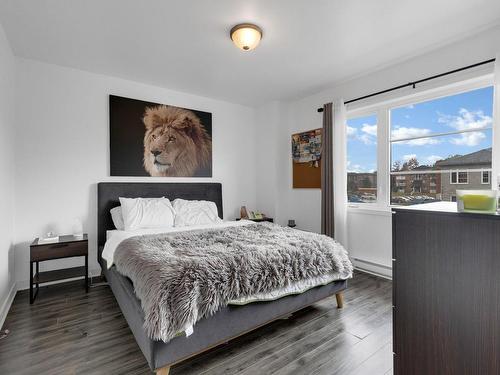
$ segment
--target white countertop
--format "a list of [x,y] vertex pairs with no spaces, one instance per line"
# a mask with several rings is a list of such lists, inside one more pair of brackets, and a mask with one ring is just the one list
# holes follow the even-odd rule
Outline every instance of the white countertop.
[[[449,202],[439,201],[441,202],[436,202],[420,204],[417,204],[409,206],[394,206],[393,209],[398,209],[418,211],[443,212],[444,213],[459,213],[457,209],[457,202]],[[459,214],[471,215],[492,216],[496,218],[500,218],[500,213],[473,212],[469,211],[470,212],[464,212]]]
[[419,210],[429,211],[448,212],[457,213],[457,202],[449,202],[441,201],[437,202],[418,204],[407,206],[395,206],[394,208],[398,209]]

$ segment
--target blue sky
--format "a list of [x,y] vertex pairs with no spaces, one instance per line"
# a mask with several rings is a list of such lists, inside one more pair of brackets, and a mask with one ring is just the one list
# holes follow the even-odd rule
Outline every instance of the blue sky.
[[[492,129],[452,135],[424,138],[408,141],[395,142],[399,139],[424,136],[461,130],[488,127],[492,127],[493,86],[399,108],[391,109],[391,137],[393,141],[391,147],[392,161],[398,160],[402,162],[412,157],[416,157],[420,164],[432,165],[438,160],[457,154],[464,155],[484,148],[491,147]],[[377,119],[375,115],[347,120],[347,146],[348,172],[366,172],[376,170],[376,139]]]

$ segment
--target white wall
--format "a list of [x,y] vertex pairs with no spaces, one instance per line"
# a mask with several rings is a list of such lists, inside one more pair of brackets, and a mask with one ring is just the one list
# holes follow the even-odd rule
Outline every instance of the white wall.
[[257,137],[255,154],[256,158],[257,177],[256,184],[261,187],[257,190],[257,207],[250,207],[251,210],[256,209],[270,217],[276,217],[279,208],[278,204],[279,186],[280,178],[276,172],[278,168],[278,157],[285,151],[280,149],[280,144],[276,142],[279,137],[279,128],[281,124],[281,117],[283,110],[281,103],[275,101],[262,106],[256,109],[256,129]]
[[[71,233],[73,218],[80,218],[83,222],[85,231],[89,233],[90,259],[90,268],[95,274],[98,270],[96,255],[96,183],[102,181],[213,181],[223,183],[224,213],[225,219],[233,219],[239,216],[239,207],[243,204],[252,207],[256,206],[255,161],[255,111],[251,108],[114,78],[18,58],[17,102],[16,183],[16,273],[20,288],[26,287],[29,274],[29,241],[53,228],[56,233]],[[111,94],[213,112],[213,178],[193,178],[189,179],[173,178],[109,178],[109,127],[108,98]],[[75,260],[60,261],[73,264]]]
[[0,328],[2,325],[10,302],[14,295],[14,278],[13,274],[14,266],[14,212],[13,208],[14,204],[14,157],[15,153],[14,142],[14,128],[13,117],[15,66],[15,60],[3,29],[0,24],[0,198],[1,202],[0,209]]
[[[281,118],[276,145],[284,142],[287,146],[281,146],[285,151],[278,156],[276,170],[270,172],[269,178],[281,174],[276,203],[276,220],[283,224],[290,218],[295,219],[299,228],[320,232],[320,201],[321,197],[319,189],[292,189],[292,165],[290,149],[290,135],[296,132],[322,127],[322,115],[315,110],[335,98],[341,97],[347,100],[407,82],[492,58],[500,49],[500,26],[477,35],[399,64],[331,87],[311,96],[281,104],[282,114],[274,116]],[[380,264],[384,267],[377,267],[367,263],[355,262],[360,267],[391,276],[391,218],[388,212],[376,212],[350,209],[348,213],[348,231],[349,249],[351,256],[368,262]],[[469,72],[454,77],[424,85],[416,90],[421,90],[453,80],[458,80],[477,74],[477,72]],[[265,184],[258,187],[258,196],[262,196],[267,189]],[[413,89],[406,89],[392,95],[408,95]],[[388,97],[378,98],[370,102],[379,101]],[[266,176],[259,176],[260,180],[266,181]],[[257,118],[263,114],[259,108]]]

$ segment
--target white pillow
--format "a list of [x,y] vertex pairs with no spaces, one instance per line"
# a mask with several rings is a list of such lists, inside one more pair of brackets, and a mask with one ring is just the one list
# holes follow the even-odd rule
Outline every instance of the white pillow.
[[197,225],[210,224],[217,223],[222,221],[218,216],[218,212],[217,207],[214,202],[208,201],[187,200],[179,199],[175,199],[173,202],[173,207],[176,213],[175,220],[175,226],[177,227]]
[[125,231],[131,230],[149,228],[155,228],[172,227],[174,224],[174,220],[175,212],[170,201],[166,198],[124,198],[120,197],[119,199],[121,204]]
[[124,224],[121,206],[117,206],[110,210],[111,216],[116,229],[120,230],[124,230],[125,227]]

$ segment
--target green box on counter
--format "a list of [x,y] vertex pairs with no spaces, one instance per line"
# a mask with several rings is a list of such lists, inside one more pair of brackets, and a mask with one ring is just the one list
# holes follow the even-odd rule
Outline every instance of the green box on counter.
[[459,213],[460,212],[487,213],[488,214],[496,213],[497,209],[497,191],[489,190],[457,190],[457,205]]

